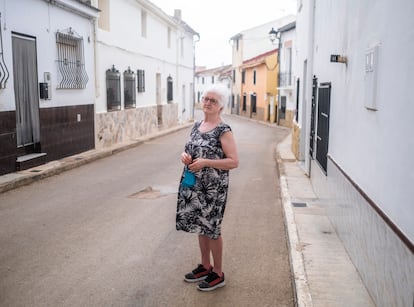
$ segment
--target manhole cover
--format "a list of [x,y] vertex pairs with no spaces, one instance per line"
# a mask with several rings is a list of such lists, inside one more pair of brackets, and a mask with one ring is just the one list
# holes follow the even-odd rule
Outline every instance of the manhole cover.
[[292,202],[292,206],[297,207],[307,207],[307,204],[306,203],[298,202]]

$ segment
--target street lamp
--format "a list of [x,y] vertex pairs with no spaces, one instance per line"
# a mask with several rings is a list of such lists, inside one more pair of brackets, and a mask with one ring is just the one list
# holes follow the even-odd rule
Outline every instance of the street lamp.
[[269,33],[269,38],[272,44],[274,44],[275,40],[279,38],[278,35],[279,31],[278,33],[272,26],[272,28],[269,32],[268,35]]
[[[280,62],[281,42],[281,32],[276,30],[272,27],[268,34],[269,35],[269,39],[274,46],[276,44],[276,40],[278,41],[277,62],[278,71],[277,72],[277,109],[281,109],[279,104],[280,100],[280,94],[279,90],[280,86]],[[279,111],[278,110],[276,116],[276,121],[278,125],[280,120],[279,116],[280,116]]]

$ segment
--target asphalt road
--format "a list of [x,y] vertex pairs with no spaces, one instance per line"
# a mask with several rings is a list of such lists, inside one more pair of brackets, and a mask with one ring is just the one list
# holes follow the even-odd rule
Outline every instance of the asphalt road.
[[182,168],[180,153],[191,129],[186,129],[145,143],[137,147],[0,195],[0,306],[242,306],[294,306],[290,269],[274,151],[275,145],[289,133],[286,129],[268,126],[232,116],[226,116],[224,120],[231,125],[236,138],[240,161],[239,168],[230,172],[230,190],[222,231],[224,243],[223,269],[226,275],[226,286],[210,293],[196,291],[196,285],[183,282],[183,276],[200,262],[196,235],[175,231],[176,192]]

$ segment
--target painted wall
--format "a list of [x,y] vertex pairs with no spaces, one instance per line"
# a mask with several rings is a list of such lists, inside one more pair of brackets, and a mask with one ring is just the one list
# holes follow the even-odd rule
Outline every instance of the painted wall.
[[[94,104],[94,69],[93,54],[94,50],[92,41],[93,39],[93,24],[91,20],[76,14],[68,13],[68,11],[44,1],[22,0],[17,1],[1,0],[0,2],[2,33],[2,39],[5,63],[9,71],[10,75],[5,89],[0,90],[0,111],[4,111],[15,110],[13,73],[12,46],[12,41],[11,36],[12,32],[28,35],[36,38],[37,48],[38,82],[44,82],[44,72],[51,72],[52,91],[50,100],[40,100],[40,108],[67,106],[70,105]],[[71,28],[80,36],[83,37],[85,66],[89,79],[88,83],[85,89],[72,90],[57,89],[58,75],[56,39],[56,32],[64,30]],[[80,9],[85,10],[93,16],[97,16],[97,12],[91,9],[85,9],[85,6],[78,4],[74,1],[67,1],[71,4]],[[22,7],[31,13],[22,18]]]
[[[24,0],[18,1],[0,0],[2,42],[1,46],[4,59],[2,66],[7,67],[9,78],[4,89],[0,89],[0,174],[5,174],[33,167],[54,160],[94,148],[94,106],[95,94],[93,28],[94,21],[98,16],[98,10],[77,1],[56,0],[51,3],[37,0]],[[18,133],[16,116],[16,105],[14,89],[14,77],[12,39],[13,34],[36,43],[36,58],[37,80],[29,79],[33,82],[45,82],[44,72],[50,73],[49,99],[40,99],[39,91],[36,85],[39,97],[33,101],[35,112],[39,114],[39,124],[30,123],[39,129],[39,137],[18,147]],[[58,89],[58,83],[62,80],[60,74],[58,66],[58,50],[55,36],[58,31],[64,33],[73,32],[74,36],[83,39],[83,60],[88,78],[85,88],[73,89]],[[19,158],[31,154],[36,154],[34,158],[20,160]],[[22,15],[22,8],[31,13]],[[19,84],[27,81],[18,80]]]
[[[414,21],[409,13],[414,11],[414,2],[406,0],[394,2],[384,1],[353,1],[339,4],[332,1],[318,3],[316,9],[315,22],[315,53],[314,72],[320,82],[332,82],[329,153],[377,205],[414,241],[414,225],[412,219],[414,215],[414,206],[410,205],[414,197],[414,161],[412,157],[414,150],[414,139],[410,135],[410,124],[414,110],[414,104],[410,103],[412,94],[410,86],[414,80],[412,73],[414,69],[414,63],[411,59],[414,46]],[[372,88],[366,80],[365,67],[365,54],[372,46],[378,46],[378,61],[374,69],[377,76],[376,88]],[[329,62],[330,54],[341,54],[348,57],[348,65]],[[375,91],[377,108],[376,112],[366,108],[367,98],[371,91]],[[394,23],[384,23],[383,20],[399,20]],[[397,35],[404,32],[405,36]]]
[[[97,78],[96,101],[97,123],[96,129],[97,133],[96,140],[98,146],[104,146],[119,142],[124,142],[175,124],[192,120],[194,115],[194,40],[195,32],[181,23],[183,22],[168,15],[150,2],[146,0],[134,1],[123,0],[119,1],[111,1],[106,0],[97,2],[101,9],[102,21],[97,29],[97,61],[96,74]],[[145,71],[145,92],[136,92],[136,107],[131,109],[126,109],[123,95],[124,83],[123,73],[130,68],[137,75],[137,69]],[[106,81],[106,71],[114,67],[121,75],[121,110],[107,112]],[[167,80],[171,76],[173,87],[173,101],[167,101]]]
[[[307,115],[299,121],[302,128],[300,142],[308,153],[312,75],[318,77],[318,83],[331,82],[328,161],[327,173],[322,172],[318,163],[305,155],[306,167],[310,172],[312,182],[321,204],[325,206],[336,229],[377,306],[411,306],[413,302],[414,274],[413,244],[414,240],[413,208],[414,162],[411,157],[414,150],[414,140],[411,136],[410,122],[414,109],[411,99],[410,85],[414,80],[412,73],[414,67],[411,56],[414,45],[414,22],[412,18],[414,3],[408,0],[388,1],[384,0],[350,1],[344,2],[316,0],[302,3],[298,8],[297,28],[299,72],[306,77],[306,85],[302,83],[301,89],[307,95],[300,94],[302,113]],[[348,63],[332,63],[329,57],[334,54],[344,55]]]

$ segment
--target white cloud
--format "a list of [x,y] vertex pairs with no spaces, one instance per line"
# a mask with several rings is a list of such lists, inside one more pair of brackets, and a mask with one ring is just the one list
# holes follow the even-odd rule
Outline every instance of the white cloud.
[[[156,5],[169,15],[174,15],[174,9],[181,9],[182,19],[196,31],[200,34],[200,41],[196,43],[196,65],[211,68],[219,66],[223,64],[231,64],[231,48],[229,44],[230,37],[244,30],[261,25],[289,14],[295,14],[297,6],[296,0],[256,0],[245,3],[238,0],[211,0],[207,1],[191,0],[149,0]],[[264,33],[264,38],[267,39],[267,33]]]

